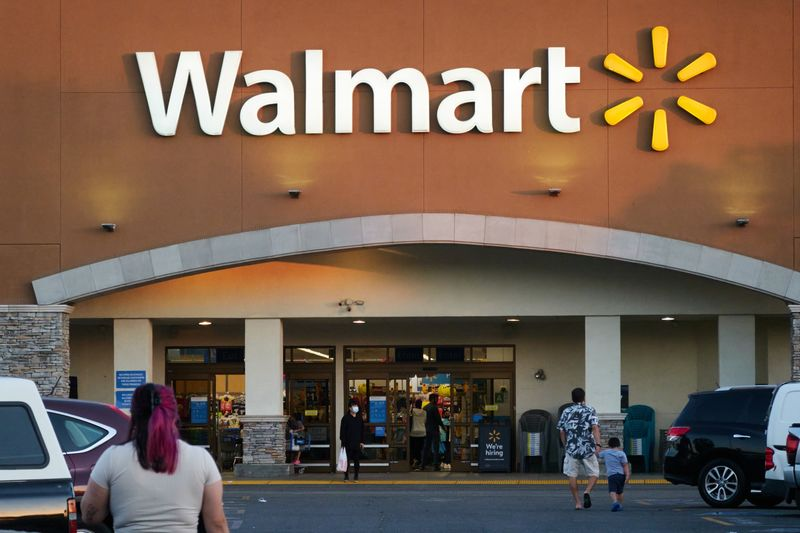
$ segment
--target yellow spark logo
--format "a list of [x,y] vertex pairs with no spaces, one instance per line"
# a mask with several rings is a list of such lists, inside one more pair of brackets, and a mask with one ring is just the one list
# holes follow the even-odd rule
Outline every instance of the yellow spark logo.
[[500,439],[501,438],[500,433],[496,430],[492,430],[488,435],[489,440],[493,443],[497,443]]
[[[685,111],[706,125],[712,124],[718,115],[715,109],[700,102],[685,96],[678,96],[677,105]],[[604,114],[605,121],[613,127],[643,106],[644,101],[640,96],[636,96],[607,109]],[[643,73],[615,53],[609,53],[604,60],[604,68],[636,83],[640,82],[643,78]],[[669,147],[667,121],[665,109],[657,109],[654,114],[651,144],[652,149],[656,151],[665,151]],[[656,26],[651,31],[654,64],[656,68],[665,68],[667,60],[667,52],[669,32],[665,26]],[[714,54],[706,52],[677,73],[677,77],[680,82],[685,82],[715,67],[717,63]]]

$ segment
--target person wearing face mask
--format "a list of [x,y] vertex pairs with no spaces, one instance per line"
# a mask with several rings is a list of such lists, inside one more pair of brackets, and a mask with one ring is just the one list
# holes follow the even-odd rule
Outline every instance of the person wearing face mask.
[[[359,413],[359,407],[358,402],[354,397],[348,402],[349,410],[342,418],[340,426],[340,440],[342,448],[345,449],[348,459],[348,463],[352,461],[354,470],[354,476],[353,481],[358,482],[360,466],[360,455],[361,451],[364,447],[364,423],[363,418]],[[349,465],[348,470],[344,472],[344,481],[349,481]]]

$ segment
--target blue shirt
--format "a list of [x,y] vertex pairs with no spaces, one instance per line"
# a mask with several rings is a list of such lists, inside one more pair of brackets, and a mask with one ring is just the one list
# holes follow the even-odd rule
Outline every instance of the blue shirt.
[[627,464],[628,462],[626,454],[622,450],[614,449],[608,449],[600,452],[599,457],[604,459],[608,476],[616,474],[620,474],[624,475],[624,470],[623,465]]

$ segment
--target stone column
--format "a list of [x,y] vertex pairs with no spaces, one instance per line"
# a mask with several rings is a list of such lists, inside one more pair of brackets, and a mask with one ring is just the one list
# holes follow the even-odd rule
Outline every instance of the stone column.
[[788,305],[791,315],[791,381],[800,381],[800,305]]
[[290,473],[290,465],[286,464],[285,434],[287,417],[283,415],[283,332],[281,319],[245,319],[245,367],[246,415],[241,417],[243,445],[243,464],[235,465],[235,476],[239,478],[262,478],[286,476]]
[[621,339],[620,316],[589,317],[588,315],[585,319],[585,386],[587,403],[596,409],[600,424],[602,442],[606,443],[609,437],[617,436],[622,442],[623,433],[622,428],[625,416],[620,411],[621,373]]
[[0,305],[0,375],[25,378],[35,382],[41,394],[68,397],[70,360],[69,341],[69,316],[74,308],[66,305]]
[[749,315],[723,316],[718,317],[719,383],[720,387],[743,385],[751,385],[755,383],[755,316]]

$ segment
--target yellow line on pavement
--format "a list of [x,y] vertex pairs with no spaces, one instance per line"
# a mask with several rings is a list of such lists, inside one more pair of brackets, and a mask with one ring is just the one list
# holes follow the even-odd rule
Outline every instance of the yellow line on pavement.
[[[415,480],[403,479],[401,480],[361,480],[358,484],[365,485],[567,485],[569,481],[556,479],[550,480],[453,480],[423,479]],[[226,485],[274,485],[278,486],[295,485],[349,485],[353,484],[338,480],[268,479],[270,480],[227,480],[222,483]],[[637,485],[668,485],[667,480],[649,479],[631,480],[628,484]],[[604,481],[598,481],[598,486],[608,483]]]
[[702,517],[702,519],[715,523],[726,526],[731,526],[735,525],[733,523],[725,522],[725,521],[710,517]]

